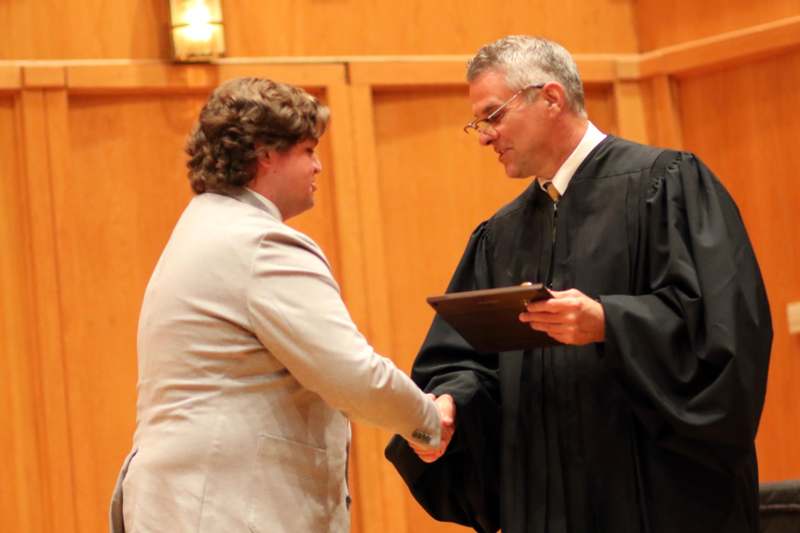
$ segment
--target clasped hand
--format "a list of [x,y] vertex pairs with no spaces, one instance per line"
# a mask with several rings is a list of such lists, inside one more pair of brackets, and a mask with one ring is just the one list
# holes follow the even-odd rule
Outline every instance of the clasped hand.
[[433,400],[439,414],[441,426],[441,437],[439,447],[434,449],[424,449],[419,447],[412,442],[408,444],[420,458],[423,462],[430,463],[435,461],[444,454],[451,440],[455,430],[455,404],[451,395],[447,394],[443,394],[437,398],[434,394],[429,393],[426,395]]

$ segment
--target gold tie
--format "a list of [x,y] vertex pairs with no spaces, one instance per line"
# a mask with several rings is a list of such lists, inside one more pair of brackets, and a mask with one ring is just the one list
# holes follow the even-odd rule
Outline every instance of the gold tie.
[[543,187],[553,202],[556,203],[559,201],[561,195],[560,194],[551,181],[544,183]]

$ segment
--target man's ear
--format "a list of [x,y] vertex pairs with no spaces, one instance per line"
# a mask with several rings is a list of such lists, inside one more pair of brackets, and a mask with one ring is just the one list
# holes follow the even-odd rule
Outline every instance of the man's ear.
[[257,157],[256,162],[256,166],[266,171],[271,166],[272,162],[271,151],[263,147],[257,147],[256,150]]
[[558,83],[548,83],[543,89],[543,97],[545,100],[548,108],[558,111],[562,110],[566,108],[566,96],[564,88]]

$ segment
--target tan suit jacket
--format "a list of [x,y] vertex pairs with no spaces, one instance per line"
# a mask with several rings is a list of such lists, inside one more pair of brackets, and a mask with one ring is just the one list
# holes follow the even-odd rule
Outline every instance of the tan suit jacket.
[[350,430],[347,416],[379,426],[422,444],[438,445],[440,424],[433,403],[389,360],[377,354],[352,323],[323,252],[311,239],[283,224],[276,206],[247,188],[234,196],[207,193],[194,197],[179,220],[146,289],[140,317],[138,340],[139,368],[137,424],[132,451],[121,474],[112,504],[112,530],[131,532],[313,532],[350,530],[346,473]]

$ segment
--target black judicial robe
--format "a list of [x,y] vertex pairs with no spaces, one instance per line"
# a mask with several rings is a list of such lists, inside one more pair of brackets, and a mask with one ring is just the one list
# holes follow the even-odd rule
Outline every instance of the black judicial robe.
[[416,498],[434,518],[468,525],[478,531],[513,533],[665,533],[756,532],[758,476],[754,440],[764,400],[772,334],[770,314],[761,275],[737,207],[718,179],[693,155],[656,149],[609,136],[581,164],[556,208],[536,183],[475,230],[447,292],[515,285],[525,281],[546,282],[556,289],[576,288],[601,301],[606,317],[605,343],[497,353],[477,353],[448,324],[436,317],[412,369],[413,380],[426,391],[452,394],[457,404],[456,432],[447,453],[433,464],[422,463],[399,436],[385,450]]

